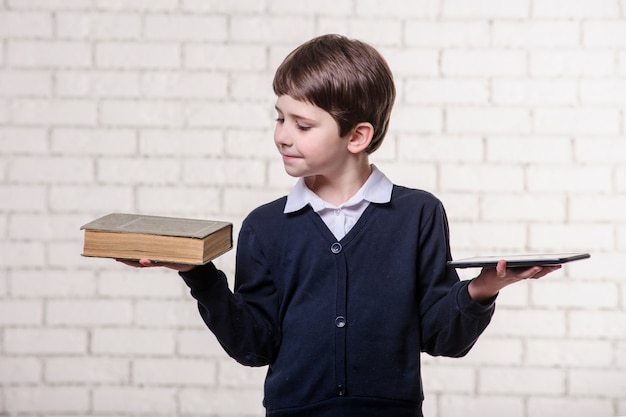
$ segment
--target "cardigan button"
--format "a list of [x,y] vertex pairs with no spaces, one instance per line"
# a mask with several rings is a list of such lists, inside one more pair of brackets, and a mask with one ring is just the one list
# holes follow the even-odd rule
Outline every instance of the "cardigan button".
[[344,386],[340,385],[339,384],[336,388],[336,392],[338,396],[344,396],[346,393],[346,388]]
[[337,254],[341,252],[342,250],[342,246],[340,243],[336,242],[331,245],[330,249],[332,253]]
[[335,323],[336,327],[341,328],[345,327],[347,323],[346,324],[346,320],[344,316],[338,316],[337,318],[336,316]]

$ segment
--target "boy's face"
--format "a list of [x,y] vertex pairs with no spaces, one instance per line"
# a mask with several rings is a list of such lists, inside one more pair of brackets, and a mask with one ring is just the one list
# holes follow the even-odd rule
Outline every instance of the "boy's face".
[[286,172],[293,177],[327,176],[334,178],[341,175],[342,169],[346,169],[346,161],[350,153],[347,148],[348,139],[339,136],[339,126],[332,116],[324,110],[316,106],[306,102],[296,100],[286,94],[277,98],[276,106],[277,116],[274,138],[277,148],[281,154]]

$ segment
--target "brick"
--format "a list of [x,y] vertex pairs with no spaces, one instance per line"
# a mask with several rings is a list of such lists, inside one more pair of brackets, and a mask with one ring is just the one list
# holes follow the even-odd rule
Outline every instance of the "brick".
[[441,410],[440,417],[459,417],[457,416],[472,417],[501,416],[505,415],[508,417],[525,417],[524,409],[525,411],[524,401],[522,398],[511,396],[498,396],[446,395],[439,400]]
[[548,306],[563,307],[596,308],[614,308],[619,306],[619,287],[613,283],[588,283],[558,282],[547,280],[532,286],[531,298],[533,305],[541,307],[550,307]]
[[229,19],[225,16],[213,16],[209,15],[199,16],[188,15],[184,16],[178,15],[146,15],[144,23],[144,33],[146,39],[155,40],[200,41],[218,41],[223,42],[227,40]]
[[122,355],[126,356],[131,355],[169,355],[174,352],[175,344],[175,338],[173,333],[169,330],[132,328],[114,328],[95,328],[91,331],[90,348],[91,352],[99,354]]
[[97,103],[93,101],[83,100],[34,99],[18,99],[13,102],[12,109],[12,121],[17,124],[32,126],[92,126],[96,124],[97,117]]
[[229,70],[244,71],[257,71],[267,69],[267,53],[265,48],[259,45],[253,45],[231,44],[226,45],[218,44],[186,44],[183,49],[184,63],[184,68],[199,69]]
[[621,398],[626,390],[626,381],[623,377],[623,370],[608,369],[588,370],[582,370],[574,369],[570,371],[570,391],[575,395],[596,396],[602,398]]
[[48,10],[55,11],[61,9],[76,9],[83,10],[92,4],[80,0],[7,0],[7,4],[11,9],[22,10]]
[[256,186],[264,184],[266,176],[265,161],[227,159],[215,160],[207,160],[191,159],[186,161],[183,167],[182,180],[188,184],[199,185],[226,186],[230,185],[241,186]]
[[489,46],[490,38],[490,32],[489,23],[482,21],[463,22],[451,21],[414,21],[408,20],[405,25],[405,43],[409,46],[415,46],[431,48],[436,47],[485,47]]
[[[577,195],[571,197],[569,208],[572,220],[581,222],[598,221],[606,222],[609,221],[622,222],[626,221],[626,213],[620,210],[614,209],[617,207],[623,207],[626,202],[626,195],[604,194],[602,195]],[[600,181],[603,177],[597,177]]]
[[140,38],[142,27],[142,18],[140,14],[102,13],[91,13],[61,12],[56,14],[56,29],[58,38],[73,39],[123,40],[131,40]]
[[565,393],[565,384],[566,376],[564,371],[559,369],[523,368],[488,368],[486,367],[479,370],[478,383],[480,393],[493,394],[526,395],[530,394],[541,395],[556,395]]
[[187,294],[186,288],[180,279],[170,270],[159,271],[159,272],[151,270],[150,273],[139,273],[133,269],[130,269],[125,266],[121,266],[124,270],[106,271],[100,272],[98,282],[98,294],[102,296],[139,299],[157,299],[176,298],[180,297],[183,293]]
[[[400,18],[404,19],[409,18],[433,18],[438,17],[440,6],[438,1],[434,0],[360,0],[354,5],[357,15],[370,16],[378,17],[379,16]],[[272,0],[278,4],[283,4],[278,0]],[[333,4],[333,8],[337,8]]]
[[586,134],[591,134],[598,135],[603,134],[610,135],[619,133],[621,129],[620,111],[612,108],[578,108],[574,109],[560,108],[540,108],[535,110],[534,115],[534,129],[537,133],[544,134],[573,134],[577,135]]
[[98,160],[96,164],[97,178],[99,182],[111,184],[123,184],[130,179],[134,182],[145,184],[169,184],[177,182],[180,178],[181,174],[180,162],[174,159],[160,158],[152,158],[148,159],[138,158],[108,158]]
[[[575,161],[581,163],[600,163],[619,164],[623,159],[623,157],[626,153],[626,142],[623,137],[619,136],[613,137],[581,137],[575,138],[573,142],[574,148]],[[617,166],[617,181],[619,178],[619,166]],[[609,153],[607,150],[611,150]]]
[[140,89],[139,74],[134,72],[108,71],[73,71],[57,71],[55,80],[56,82],[55,89],[57,95],[63,97],[96,97],[119,98],[126,98],[139,97],[141,93]]
[[391,118],[390,127],[394,132],[431,133],[438,133],[442,132],[444,122],[442,109],[431,107],[411,105],[396,106]]
[[445,18],[523,18],[529,15],[530,6],[528,0],[516,0],[508,2],[506,5],[496,0],[480,0],[469,3],[459,0],[448,0],[443,3],[442,10],[442,16]]
[[47,358],[45,362],[44,371],[44,380],[51,383],[94,384],[124,384],[129,382],[130,369],[131,365],[129,360],[125,359],[98,357],[65,357]]
[[521,365],[524,354],[524,346],[521,339],[513,339],[495,338],[481,337],[472,349],[463,360],[464,363],[488,366],[501,365]]
[[108,100],[101,103],[101,120],[103,124],[118,127],[181,127],[184,123],[184,107],[183,103],[168,101],[144,101]]
[[403,161],[407,161],[430,162],[434,161],[453,162],[478,162],[482,161],[484,153],[484,147],[482,138],[475,136],[426,136],[400,135],[398,138],[398,160]]
[[483,80],[459,79],[411,79],[406,81],[405,88],[406,102],[412,104],[434,104],[438,105],[471,104],[487,104],[489,97],[489,87],[487,82]]
[[626,41],[624,40],[626,36],[626,25],[623,21],[617,20],[598,20],[594,21],[587,21],[583,22],[583,45],[594,47],[610,47],[610,48],[626,46]]
[[501,191],[505,192],[522,191],[524,188],[524,174],[521,167],[507,166],[490,166],[474,164],[461,165],[455,164],[446,164],[440,171],[440,184],[442,189],[448,191]]
[[43,323],[43,304],[39,301],[28,301],[5,299],[0,306],[0,325],[5,326],[17,326],[40,325]]
[[58,128],[52,130],[50,142],[51,150],[55,153],[66,155],[96,155],[100,156],[117,155],[127,155],[134,154],[137,149],[136,132],[130,129],[92,129],[70,128]]
[[20,12],[4,11],[0,16],[0,38],[48,38],[52,36],[53,27],[52,20],[52,15],[48,13]]
[[144,212],[151,212],[174,213],[186,212],[190,215],[197,212],[199,217],[205,217],[210,214],[220,212],[221,206],[220,190],[216,188],[198,187],[187,187],[173,186],[143,187],[138,188],[136,197],[136,201],[137,210]]
[[172,11],[178,8],[178,0],[95,0],[95,5],[96,9],[120,12],[125,11],[134,11],[155,12]]
[[87,211],[95,213],[110,212],[116,211],[121,212],[132,210],[133,199],[132,190],[129,186],[113,186],[99,185],[98,187],[88,186],[58,186],[56,185],[51,188],[49,198],[50,209],[60,212],[75,212],[79,206],[81,211]]
[[599,338],[624,339],[626,335],[626,330],[623,325],[626,318],[626,313],[619,311],[602,311],[597,310],[593,311],[573,311],[570,313],[569,328],[570,334],[575,337],[582,338]]
[[273,133],[268,129],[258,130],[245,129],[239,130],[230,130],[226,132],[224,143],[224,154],[230,157],[239,157],[246,158],[253,157],[277,161],[279,154],[273,142]]
[[243,128],[268,128],[273,118],[270,107],[256,103],[236,102],[206,102],[191,103],[186,109],[186,118],[190,127],[206,127],[215,128],[220,127]]
[[[532,366],[561,367],[602,367],[611,365],[613,354],[613,348],[610,341],[565,339],[530,339],[526,341],[525,360],[527,364]],[[543,282],[541,286],[544,287],[547,283]]]
[[48,152],[48,136],[46,128],[33,128],[11,127],[0,127],[0,151],[3,155],[18,154],[43,154]]
[[[130,324],[133,319],[133,307],[130,301],[118,300],[51,300],[47,302],[46,317],[46,322],[51,325],[68,326],[72,326],[91,325],[95,326],[126,325]],[[80,314],[75,313],[80,310]]]
[[9,40],[7,48],[7,61],[11,67],[18,68],[86,68],[91,66],[92,62],[91,55],[91,46],[85,42],[59,41]]
[[424,386],[432,393],[437,393],[441,392],[450,393],[472,393],[475,389],[476,381],[476,377],[474,369],[469,367],[451,366],[444,366],[440,365],[434,366],[424,365],[421,370]]
[[93,389],[93,410],[97,413],[109,414],[114,413],[161,415],[171,415],[175,414],[177,410],[176,401],[176,388],[134,387],[108,387],[104,386]]
[[233,361],[226,354],[214,335],[206,328],[199,330],[193,329],[186,329],[182,330],[178,333],[177,344],[177,354],[182,356],[205,357],[213,357],[225,359],[229,361]]
[[[526,239],[527,229],[525,225],[521,224],[495,223],[483,223],[479,222],[463,223],[456,222],[453,230],[455,241],[460,242],[455,248],[461,250],[470,250],[487,244],[492,248],[497,248],[497,251],[518,251],[523,252]],[[488,242],[485,242],[485,236],[489,236]]]
[[18,384],[39,383],[41,374],[41,360],[33,358],[11,357],[3,356],[0,360],[0,381],[3,385],[3,389],[10,385]]
[[598,166],[554,165],[549,166],[532,166],[527,168],[526,175],[526,182],[528,191],[533,192],[542,192],[546,191],[561,192],[590,192],[599,193],[606,192],[611,190],[612,176],[612,167]]
[[30,298],[67,297],[81,297],[94,296],[96,292],[96,283],[94,279],[89,279],[83,271],[78,272],[64,271],[51,271],[49,270],[44,273],[42,271],[25,269],[26,270],[12,271],[9,275],[10,279],[9,283],[11,294],[20,298]]
[[43,267],[46,261],[46,249],[44,244],[40,242],[0,241],[0,267],[11,267],[15,268],[31,266],[32,267]]
[[519,22],[502,20],[504,21],[494,21],[492,33],[493,41],[493,45],[497,47],[551,48],[574,48],[579,46],[580,36],[579,23],[571,21],[527,21]]
[[274,95],[272,88],[272,84],[273,74],[267,71],[258,71],[260,72],[248,73],[233,73],[230,79],[229,97],[239,100],[266,100]]
[[267,185],[275,189],[283,190],[282,194],[286,195],[295,183],[296,179],[290,176],[285,172],[284,165],[281,161],[273,161],[268,164],[267,181]]
[[265,44],[275,42],[284,42],[285,39],[298,39],[305,41],[313,36],[314,23],[313,19],[296,15],[291,15],[287,17],[263,16],[243,16],[233,16],[230,21],[230,38],[236,42],[248,42]]
[[409,162],[398,162],[396,163],[382,163],[378,164],[379,167],[392,182],[409,187],[428,190],[433,190],[437,184],[437,172],[436,167],[432,164]]
[[[571,223],[567,224],[538,224],[529,226],[529,243],[536,250],[541,250],[554,251],[557,247],[561,251],[565,252],[574,251],[597,251],[608,250],[612,248],[614,243],[614,231],[612,226],[592,223]],[[580,239],[582,235],[585,239]]]
[[617,226],[617,249],[625,249],[626,247],[626,225],[621,225]]
[[389,48],[384,51],[384,56],[393,72],[396,77],[403,76],[438,76],[440,71],[439,66],[440,55],[438,51],[434,49],[408,48]]
[[141,79],[141,88],[142,92],[145,97],[167,98],[196,99],[202,98],[207,99],[218,99],[227,97],[228,76],[226,74],[208,73],[178,72],[175,73],[163,72],[157,73],[148,73],[143,75]]
[[562,311],[552,311],[536,309],[516,310],[511,309],[509,310],[500,309],[494,316],[489,327],[489,334],[494,337],[517,336],[522,337],[541,336],[548,337],[565,336],[566,328],[566,314]]
[[171,386],[173,385],[181,387],[198,385],[207,386],[215,386],[216,380],[217,367],[215,362],[204,359],[161,359],[157,358],[153,359],[138,359],[133,360],[132,375],[133,384],[152,386]]
[[47,205],[46,198],[46,192],[45,187],[37,185],[29,186],[7,185],[0,185],[0,210],[13,210],[40,211]]
[[267,373],[267,369],[263,367],[245,367],[230,358],[226,358],[219,361],[217,369],[218,369],[218,384],[222,387],[226,387],[239,388],[237,387],[255,389],[263,385]]
[[103,42],[96,45],[95,56],[96,67],[103,68],[130,69],[166,69],[179,68],[181,63],[179,45],[171,43],[164,43],[110,42]]
[[6,328],[4,331],[4,352],[23,355],[33,355],[76,354],[85,353],[87,348],[87,330],[52,328],[38,328],[18,329]]
[[[265,2],[260,2],[257,0],[242,0],[235,2],[223,2],[200,0],[182,0],[180,7],[183,11],[199,12],[206,13],[226,14],[257,13],[266,12],[267,6]],[[177,2],[171,2],[175,4]]]
[[46,158],[42,157],[21,157],[12,159],[8,172],[8,179],[17,184],[40,183],[56,182],[54,183],[84,183],[93,181],[94,174],[93,161],[86,158],[72,158],[66,157],[58,158],[50,157]]
[[584,49],[544,50],[535,49],[530,51],[529,65],[530,75],[534,77],[542,76],[557,77],[596,76],[606,76],[614,75],[615,69],[615,57],[614,52],[605,50]]
[[473,221],[478,219],[479,211],[479,196],[475,193],[461,193],[453,192],[455,193],[438,192],[437,196],[443,203],[446,208],[449,220],[457,222],[464,221]]
[[0,96],[11,97],[23,97],[50,96],[52,89],[52,74],[47,71],[18,71],[5,69],[0,71]]
[[[172,327],[179,328],[200,327],[204,326],[199,316],[196,303],[186,299],[183,301],[152,301],[144,300],[136,302],[134,315],[135,323],[143,327]],[[171,279],[175,279],[178,277],[172,276]]]
[[465,49],[467,50],[444,50],[442,54],[441,64],[441,68],[444,75],[449,76],[519,76],[525,74],[527,65],[526,56],[523,51],[502,49],[478,50]]
[[153,156],[217,156],[223,153],[224,145],[223,134],[220,130],[214,129],[190,129],[178,130],[165,129],[161,130],[141,130],[139,140],[139,149],[142,154]]
[[588,19],[602,17],[620,17],[619,3],[611,0],[579,0],[575,2],[571,2],[566,0],[544,0],[533,5],[533,17],[542,18],[558,18],[562,19],[571,18],[575,18]]
[[486,138],[486,160],[490,163],[513,163],[517,164],[522,163],[532,164],[553,163],[573,163],[571,139],[564,137],[544,136],[546,137],[526,136],[491,136]]
[[261,415],[265,412],[262,405],[263,397],[263,391],[261,386],[255,389],[245,388],[230,389],[232,388],[218,388],[208,390],[204,388],[194,388],[182,389],[179,394],[180,402],[180,409],[183,414],[203,414],[227,416]]
[[549,398],[533,397],[528,399],[528,417],[540,417],[561,415],[571,417],[582,417],[608,415],[613,415],[613,407],[610,400],[602,399],[578,398],[570,396],[562,398]]
[[500,134],[518,134],[529,133],[531,128],[531,118],[529,110],[521,108],[481,107],[451,107],[446,110],[446,130],[451,133]]
[[580,92],[581,102],[584,104],[600,104],[621,105],[626,104],[626,100],[623,95],[626,94],[626,82],[619,79],[586,79],[580,81]]
[[502,105],[531,105],[535,106],[544,105],[573,105],[578,103],[578,88],[576,80],[572,79],[497,79],[492,80],[492,99],[495,104]]
[[[280,188],[260,188],[256,189],[254,193],[250,193],[249,189],[231,187],[224,190],[223,193],[223,207],[224,211],[233,215],[246,215],[255,208],[270,201],[272,201],[284,195],[284,189]],[[292,185],[296,182],[292,181]]]
[[4,392],[5,404],[6,410],[10,410],[15,413],[43,413],[47,414],[62,413],[87,413],[90,408],[89,389],[85,387],[57,386],[53,387],[49,386],[20,386],[18,387],[5,387]]

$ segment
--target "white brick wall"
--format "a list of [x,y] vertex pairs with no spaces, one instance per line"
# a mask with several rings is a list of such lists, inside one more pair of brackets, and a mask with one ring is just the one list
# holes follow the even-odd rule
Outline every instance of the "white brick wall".
[[[81,258],[81,224],[113,210],[233,220],[236,232],[244,216],[254,207],[285,193],[294,182],[283,171],[272,144],[273,113],[272,74],[287,52],[310,37],[327,32],[339,32],[371,42],[387,57],[396,77],[398,97],[387,142],[372,158],[394,181],[434,192],[446,203],[455,257],[489,253],[543,251],[591,251],[592,259],[569,266],[540,282],[521,283],[502,292],[493,322],[466,359],[423,358],[427,417],[492,416],[533,417],[606,417],[626,414],[626,290],[621,265],[626,253],[626,2],[615,0],[387,0],[290,2],[282,0],[246,0],[230,2],[185,0],[0,0],[0,415],[41,416],[262,416],[262,385],[265,369],[243,368],[229,359],[203,324],[182,280],[165,271],[137,271],[106,260]],[[217,260],[227,272],[233,271],[234,251]],[[460,274],[467,279],[477,272],[467,269]]]

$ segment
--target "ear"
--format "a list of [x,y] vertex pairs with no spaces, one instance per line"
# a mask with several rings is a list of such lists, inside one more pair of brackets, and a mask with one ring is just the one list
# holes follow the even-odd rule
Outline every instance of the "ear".
[[368,122],[362,122],[357,124],[349,134],[348,147],[349,151],[355,154],[361,153],[365,151],[371,143],[374,132],[374,128],[372,124]]

